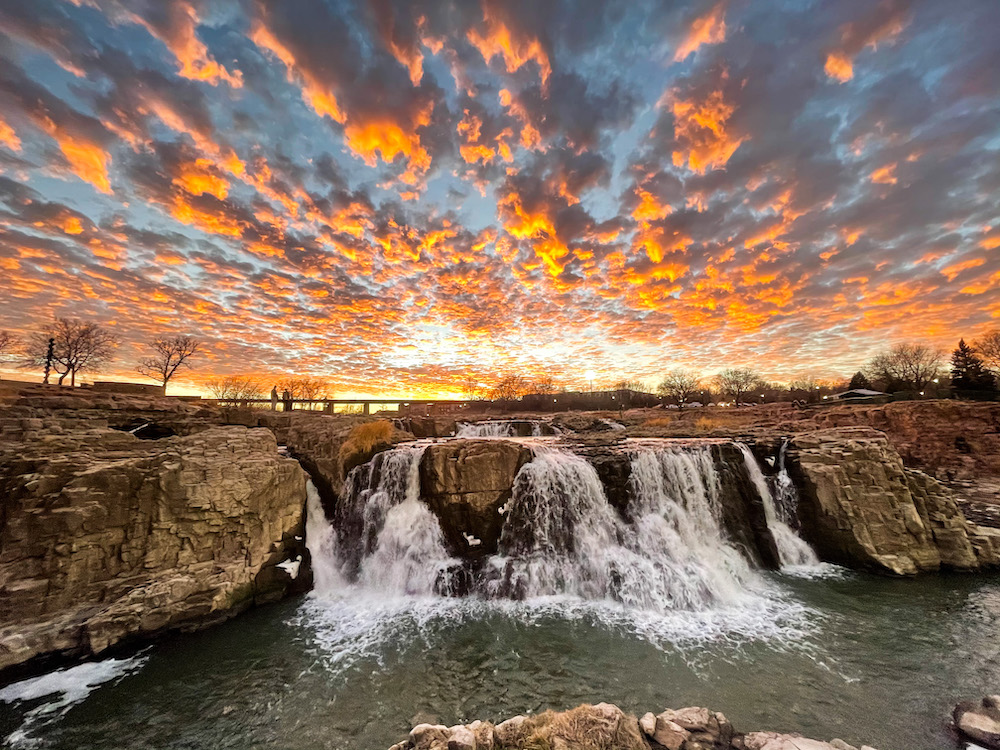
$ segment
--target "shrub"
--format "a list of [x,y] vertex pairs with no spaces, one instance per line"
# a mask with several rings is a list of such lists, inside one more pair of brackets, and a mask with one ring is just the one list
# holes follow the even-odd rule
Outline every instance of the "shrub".
[[355,467],[367,462],[374,454],[391,446],[394,430],[391,422],[384,420],[361,423],[353,428],[340,448],[339,455],[345,474]]

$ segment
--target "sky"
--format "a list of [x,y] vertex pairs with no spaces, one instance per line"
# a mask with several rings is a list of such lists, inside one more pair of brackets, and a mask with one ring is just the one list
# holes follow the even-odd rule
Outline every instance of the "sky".
[[624,378],[654,381],[677,366],[709,375],[725,367],[753,367],[772,380],[851,374],[871,355],[895,342],[918,341],[946,348],[1000,326],[1000,5],[994,0],[731,0],[680,2],[617,0],[0,0],[0,329],[27,335],[57,315],[103,322],[123,339],[117,359],[103,376],[142,380],[133,370],[146,342],[159,335],[194,334],[204,345],[181,389],[196,390],[218,375],[248,372],[269,379],[287,373],[328,378],[339,395],[430,396],[458,392],[467,376],[486,384],[505,373],[552,377],[558,386],[583,387],[587,371],[604,383]]

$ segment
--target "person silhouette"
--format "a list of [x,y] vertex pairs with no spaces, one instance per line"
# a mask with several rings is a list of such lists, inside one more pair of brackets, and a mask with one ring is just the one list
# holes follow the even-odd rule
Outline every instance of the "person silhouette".
[[285,389],[282,394],[283,406],[283,410],[289,413],[292,409],[293,404],[291,392],[287,389]]
[[270,395],[271,407],[272,411],[277,411],[278,396],[278,392],[276,386],[273,386],[271,390]]

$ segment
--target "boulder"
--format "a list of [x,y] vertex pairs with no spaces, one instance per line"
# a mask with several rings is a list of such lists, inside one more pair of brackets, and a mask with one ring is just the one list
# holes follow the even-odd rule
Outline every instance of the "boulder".
[[[408,741],[393,746],[391,750],[534,750],[544,748],[551,750],[681,750],[859,750],[839,739],[823,742],[792,734],[770,732],[736,733],[724,714],[699,707],[690,707],[674,710],[668,709],[657,715],[646,713],[639,719],[611,704],[602,703],[594,705],[585,704],[563,712],[548,711],[532,716],[516,716],[496,725],[480,721],[448,728],[441,725],[421,724],[412,730]],[[1000,704],[1000,696],[987,699],[991,712]],[[874,750],[866,745],[860,750]]]
[[451,735],[451,730],[443,725],[419,724],[412,729],[409,735],[409,745],[414,750],[449,750],[449,739]]
[[[782,734],[771,732],[753,732],[743,736],[733,743],[733,747],[739,750],[856,750],[858,749],[840,740],[834,740],[830,742],[823,742],[803,737],[798,734]],[[861,750],[874,750],[866,745]]]
[[953,712],[953,719],[956,730],[965,737],[975,743],[991,750],[1000,750],[1000,695],[986,696],[979,704],[968,702],[958,704]]
[[949,490],[926,474],[905,468],[900,457],[882,433],[866,428],[844,428],[801,434],[791,440],[787,457],[788,470],[800,493],[799,513],[803,535],[823,559],[853,567],[861,567],[897,575],[908,575],[945,568],[973,570],[996,563],[991,537],[965,519]]
[[445,539],[454,556],[465,558],[478,558],[496,553],[503,520],[501,510],[511,497],[514,480],[521,467],[531,459],[531,450],[522,445],[512,441],[471,439],[432,444],[425,449],[420,466],[421,496],[438,518]]
[[191,629],[218,622],[254,604],[272,600],[295,588],[309,585],[308,565],[297,567],[295,580],[281,563],[307,556],[303,538],[306,476],[296,461],[279,456],[273,435],[267,430],[216,426],[188,436],[152,441],[108,429],[52,435],[0,448],[0,494],[5,498],[0,528],[0,670],[27,671],[47,658],[85,658],[126,642],[147,639],[170,629]]

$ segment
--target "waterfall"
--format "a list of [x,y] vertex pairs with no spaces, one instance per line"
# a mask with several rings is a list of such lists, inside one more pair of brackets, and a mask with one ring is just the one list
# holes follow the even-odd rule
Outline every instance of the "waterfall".
[[647,552],[657,572],[657,596],[672,606],[695,609],[720,604],[732,604],[745,597],[747,589],[759,588],[760,582],[747,560],[727,538],[720,524],[720,480],[709,447],[669,446],[638,453],[632,460],[630,514],[638,532],[636,544]]
[[353,580],[364,589],[392,595],[406,594],[427,595],[433,593],[436,580],[455,561],[448,556],[437,518],[420,499],[419,465],[424,446],[398,448],[380,454],[370,463],[352,470],[345,483],[342,493],[344,500],[335,520],[340,527],[341,535],[339,539],[333,525],[327,521],[318,500],[310,495],[308,508],[307,541],[313,561],[316,591],[321,594],[337,592]]
[[459,423],[456,437],[467,438],[479,438],[490,437],[494,438],[509,437],[514,436],[514,426],[512,422],[506,421],[487,421],[475,423]]
[[[466,438],[505,438],[521,436],[528,436],[518,432],[518,426],[530,424],[532,437],[539,437],[543,435],[543,422],[536,420],[491,420],[475,423],[459,422],[455,437]],[[559,431],[553,429],[549,434]]]
[[583,458],[555,448],[536,448],[535,458],[520,470],[501,539],[499,555],[492,560],[499,577],[490,583],[492,595],[519,598],[566,594],[586,599],[612,599],[637,609],[661,612],[678,609],[697,610],[738,601],[757,581],[747,561],[724,537],[718,522],[718,479],[708,450],[663,449],[642,451],[632,459],[632,500],[625,520],[609,505],[596,470]]
[[322,507],[318,491],[311,479],[307,483],[306,545],[309,550],[314,579],[314,590],[323,593],[341,588],[344,584],[337,553],[337,542],[335,530],[328,520]]
[[[761,591],[764,582],[722,527],[721,482],[709,445],[674,444],[630,446],[628,501],[618,510],[609,503],[596,468],[581,456],[541,441],[532,444],[533,458],[518,471],[505,512],[497,553],[470,566],[449,556],[437,517],[420,498],[420,462],[425,446],[399,446],[354,469],[348,477],[332,524],[324,517],[315,488],[310,486],[307,534],[318,594],[326,594],[352,587],[385,595],[429,595],[446,591],[451,575],[465,576],[460,590],[494,599],[534,599],[564,595],[586,601],[616,602],[646,612],[700,611],[743,603]],[[762,498],[783,566],[814,564],[817,558],[776,510],[766,480],[746,446],[741,446],[750,475]]]
[[768,527],[774,539],[782,568],[797,566],[814,566],[819,564],[819,559],[810,546],[789,525],[794,511],[795,491],[790,479],[784,469],[783,453],[780,457],[779,477],[776,484],[780,491],[782,502],[776,503],[770,487],[750,449],[744,443],[737,443],[744,457],[749,475],[762,500]]

